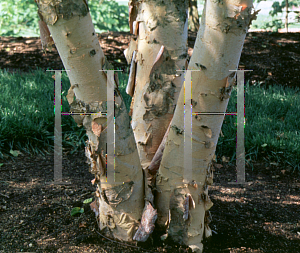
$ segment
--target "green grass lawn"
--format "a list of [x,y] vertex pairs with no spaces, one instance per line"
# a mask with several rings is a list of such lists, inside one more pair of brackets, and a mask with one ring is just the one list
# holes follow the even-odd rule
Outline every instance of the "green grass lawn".
[[[53,150],[54,138],[54,80],[52,76],[54,72],[39,70],[24,74],[11,74],[0,69],[0,158],[4,158],[9,155],[16,155],[15,150],[25,153],[33,154],[44,153]],[[258,159],[264,159],[268,162],[276,163],[289,167],[293,170],[300,170],[300,94],[299,89],[284,88],[279,86],[273,86],[268,89],[262,87],[245,84],[245,109],[246,113],[245,140],[246,159],[249,164]],[[225,116],[222,132],[224,136],[219,138],[216,154],[219,160],[224,156],[229,158],[230,162],[235,163],[236,138],[236,116]],[[84,148],[86,138],[84,129],[78,127],[71,116],[62,116],[63,148],[75,150]],[[63,111],[67,112],[69,108],[66,96],[70,84],[67,74],[62,72],[62,91]],[[119,72],[120,90],[125,101],[128,110],[132,98],[125,92],[128,76]],[[234,87],[227,111],[236,113],[236,87]]]

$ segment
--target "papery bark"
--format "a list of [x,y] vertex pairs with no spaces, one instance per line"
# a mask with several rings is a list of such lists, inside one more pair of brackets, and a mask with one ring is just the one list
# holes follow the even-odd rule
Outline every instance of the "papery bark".
[[[203,248],[202,241],[204,235],[211,236],[211,231],[208,225],[210,221],[209,210],[213,205],[208,195],[208,187],[212,182],[213,177],[212,166],[212,161],[216,148],[224,116],[220,115],[192,115],[192,148],[191,152],[192,168],[184,168],[184,90],[182,88],[177,104],[166,143],[156,182],[157,194],[155,201],[158,212],[157,223],[168,230],[168,236],[178,243],[188,245],[195,252],[202,252]],[[192,101],[185,101],[187,109],[192,106],[193,113],[201,112],[203,113],[226,112],[227,106],[235,76],[235,72],[229,71],[237,69],[244,41],[250,22],[254,17],[251,0],[230,0],[221,2],[208,0],[205,5],[200,27],[195,44],[193,53],[187,69],[192,70],[201,70],[192,72]],[[185,169],[192,169],[192,180],[188,182],[183,182]],[[189,205],[188,200],[196,205]]]
[[[97,216],[99,227],[106,236],[126,241],[132,241],[135,233],[138,228],[144,205],[144,180],[132,129],[131,128],[126,108],[117,86],[116,79],[112,78],[108,81],[108,74],[104,70],[113,69],[105,57],[99,43],[97,34],[94,29],[86,0],[70,0],[66,1],[46,0],[36,0],[40,14],[50,31],[71,83],[71,87],[68,95],[71,111],[84,114],[73,116],[76,123],[85,127],[88,137],[87,147],[85,151],[90,167],[90,171],[96,178],[92,181],[97,185],[96,200],[91,207]],[[109,85],[113,87],[115,96],[114,114],[115,118],[115,164],[111,165],[115,167],[115,182],[106,183],[106,146],[114,143],[107,143],[108,126],[113,117],[107,119],[106,113],[108,106],[107,90]],[[77,98],[73,100],[73,93]],[[89,113],[103,113],[96,115]]]

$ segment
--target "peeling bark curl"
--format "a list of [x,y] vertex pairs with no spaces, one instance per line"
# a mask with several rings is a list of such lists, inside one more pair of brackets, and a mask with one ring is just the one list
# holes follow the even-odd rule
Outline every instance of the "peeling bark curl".
[[153,208],[151,204],[149,203],[148,202],[144,209],[141,222],[139,228],[133,238],[133,240],[144,242],[147,240],[152,233],[155,227],[155,225],[154,225],[157,218],[157,210]]
[[89,9],[86,1],[84,0],[35,0],[39,8],[39,13],[42,17],[43,21],[48,25],[54,25],[57,21],[57,20],[61,18],[67,20],[71,19],[74,16],[86,16],[89,11]]
[[[137,143],[139,143],[138,149],[143,169],[150,165],[151,161],[157,150],[170,123],[181,87],[184,76],[179,74],[175,70],[184,69],[187,55],[187,20],[188,0],[172,1],[171,0],[161,1],[146,0],[144,1],[130,1],[129,5],[132,13],[130,18],[132,25],[131,32],[134,32],[133,25],[134,20],[137,28],[137,54],[136,58],[137,66],[134,99],[132,103],[132,125]],[[129,61],[131,48],[135,44],[131,43],[127,53]],[[137,11],[136,17],[133,11]],[[151,129],[147,128],[151,123]]]

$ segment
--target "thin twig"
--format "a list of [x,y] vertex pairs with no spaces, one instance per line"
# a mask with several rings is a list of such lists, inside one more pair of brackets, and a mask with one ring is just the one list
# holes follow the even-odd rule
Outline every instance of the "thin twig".
[[91,194],[91,192],[87,192],[79,196],[80,197],[87,196],[85,195]]
[[4,194],[0,193],[0,195],[4,197],[9,198],[9,196]]
[[65,196],[69,199],[71,199],[71,197],[66,194],[66,191],[64,191]]

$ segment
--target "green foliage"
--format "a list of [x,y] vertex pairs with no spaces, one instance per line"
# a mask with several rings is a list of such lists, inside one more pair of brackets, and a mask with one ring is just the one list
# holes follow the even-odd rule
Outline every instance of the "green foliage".
[[[54,139],[54,86],[55,82],[53,78],[54,72],[46,72],[40,69],[28,73],[18,74],[11,74],[0,69],[0,159],[2,159],[4,154],[14,156],[18,150],[31,154],[46,153],[53,149]],[[63,148],[72,149],[73,152],[80,148],[84,148],[87,138],[86,133],[83,127],[78,127],[71,116],[65,115],[62,118],[62,138]],[[70,86],[70,82],[66,73],[62,71],[62,112],[69,112],[69,105],[66,96]],[[119,74],[119,88],[128,110],[131,102],[131,98],[125,91],[128,78],[127,74]]]
[[[39,37],[39,26],[38,24],[39,18],[37,13],[38,9],[34,0],[8,0],[0,2],[0,30],[1,36],[26,36]],[[105,0],[97,1],[91,0],[88,4],[95,29],[97,33],[109,31],[129,31],[128,18],[128,7],[119,5],[115,0]]]
[[75,207],[71,210],[70,215],[73,216],[77,214],[81,214],[84,213],[84,208],[76,207]]
[[[0,146],[0,156],[2,155],[2,151],[6,150],[7,154],[10,150],[21,150],[21,147],[28,150],[36,151],[36,146],[46,149],[53,144],[53,136],[49,131],[54,117],[53,112],[53,97],[54,91],[53,84],[47,80],[46,76],[39,73],[32,74],[28,74],[24,76],[16,75],[14,76],[2,70],[0,72],[0,102],[0,131],[1,135]],[[52,132],[54,127],[53,122],[52,124]]]
[[[245,129],[245,141],[246,159],[255,160],[264,158],[270,161],[279,163],[296,168],[300,169],[300,116],[298,112],[300,111],[300,88],[293,89],[274,85],[266,89],[258,85],[250,87],[248,82],[245,87],[245,116],[246,120]],[[236,116],[226,115],[222,128],[224,136],[219,138],[216,153],[219,157],[224,155],[231,158],[231,162],[235,163],[236,149]],[[237,91],[235,86],[230,99],[227,110],[229,112],[236,112]]]
[[278,32],[278,29],[284,28],[284,24],[282,20],[281,19],[277,20],[279,19],[275,20],[274,20],[264,23],[262,26],[263,29],[272,29],[273,32]]
[[7,0],[5,1],[1,1],[0,6],[0,28],[1,36],[39,36],[39,29],[38,22],[39,18],[37,12],[37,7],[34,0]]
[[[277,1],[273,1],[272,8],[268,15],[267,16],[265,15],[259,14],[256,20],[253,21],[251,27],[253,29],[270,29],[274,32],[278,32],[278,29],[283,28],[284,28],[285,19],[284,21],[285,14],[284,16],[286,10],[285,7],[285,0],[281,0],[281,2]],[[293,27],[298,28],[299,26],[299,17],[300,19],[299,11],[291,11],[292,6],[300,6],[300,0],[289,0],[289,13],[292,13],[292,15],[289,15],[289,27]],[[260,3],[258,2],[267,1],[265,0],[256,0],[255,2]]]
[[88,204],[92,202],[93,200],[93,198],[87,198],[89,199],[85,199],[83,202],[83,204]]
[[[273,9],[268,13],[272,16],[274,16],[278,14],[279,13],[283,13],[281,12],[285,11],[286,4],[285,0],[283,0],[281,3],[277,1],[273,3],[272,7]],[[299,0],[289,0],[288,3],[290,9],[293,6],[299,6],[300,2]]]
[[98,33],[106,31],[129,31],[128,18],[128,6],[121,6],[115,1],[109,0],[102,0],[100,1],[89,1],[88,5],[89,5],[91,15],[96,32]]
[[[0,70],[0,157],[17,154],[18,150],[32,154],[43,153],[53,149],[54,139],[54,115],[53,111],[54,93],[54,80],[50,77],[55,73],[38,70],[24,74],[11,74]],[[300,90],[275,86],[266,89],[262,87],[246,84],[245,89],[245,105],[246,111],[245,140],[246,160],[253,160],[264,158],[271,162],[282,163],[295,169],[300,169]],[[231,162],[235,162],[236,142],[236,116],[227,115],[221,129],[225,137],[220,137],[217,146],[216,155],[220,157],[225,156],[230,157]],[[73,151],[84,148],[87,138],[83,127],[78,127],[71,116],[62,116],[62,129],[63,149],[69,148]],[[131,97],[125,93],[128,75],[119,72],[119,88],[128,110],[131,102]],[[69,80],[65,72],[62,72],[62,99],[63,111],[69,111],[69,106],[65,96],[70,86]],[[227,112],[236,112],[236,88],[234,88],[229,102]]]

